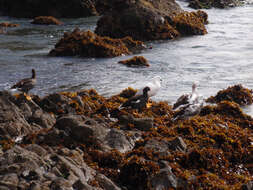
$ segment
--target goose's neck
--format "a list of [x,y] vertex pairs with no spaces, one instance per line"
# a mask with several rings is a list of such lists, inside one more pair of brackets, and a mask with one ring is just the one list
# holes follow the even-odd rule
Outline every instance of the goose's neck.
[[35,79],[36,77],[36,75],[35,70],[32,70],[32,79]]

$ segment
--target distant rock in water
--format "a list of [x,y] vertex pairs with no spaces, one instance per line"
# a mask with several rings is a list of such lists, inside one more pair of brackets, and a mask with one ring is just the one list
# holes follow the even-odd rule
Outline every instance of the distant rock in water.
[[0,34],[6,34],[7,33],[7,29],[5,28],[13,27],[17,27],[21,25],[7,22],[3,22],[1,23],[0,24]]
[[219,8],[223,9],[225,8],[238,6],[243,4],[243,1],[241,0],[210,0],[190,0],[189,3],[189,7],[196,9],[209,9],[213,7],[215,8]]
[[129,67],[149,67],[150,65],[148,63],[147,59],[146,59],[142,56],[133,56],[135,57],[125,60],[119,61],[118,63],[125,65]]
[[[144,0],[142,1],[135,1],[135,3],[123,3],[119,4],[109,12],[103,16],[98,20],[96,29],[95,33],[102,36],[108,36],[114,38],[121,38],[126,36],[130,36],[134,39],[143,41],[154,40],[158,40],[173,39],[181,35],[194,35],[205,34],[207,33],[204,24],[206,24],[202,16],[204,16],[203,11],[201,15],[197,13],[193,12],[189,13],[182,10],[178,4],[174,0],[167,1],[163,0],[159,1],[148,1]],[[205,14],[205,15],[207,19],[207,14]]]
[[124,55],[128,55],[135,51],[140,50],[145,48],[144,44],[140,41],[134,41],[131,37],[127,37],[120,39],[112,39],[108,37],[101,37],[97,35],[90,31],[83,31],[76,29],[71,33],[64,33],[64,37],[56,44],[54,49],[50,51],[49,56],[73,56],[78,55],[82,57],[114,57]]
[[206,102],[214,103],[218,103],[225,100],[230,101],[236,102],[238,104],[243,106],[252,104],[253,102],[252,90],[245,88],[240,84],[239,85],[235,85],[227,88],[227,89],[219,91],[216,96],[212,96],[206,100],[208,101]]
[[0,22],[0,27],[16,27],[21,26],[19,24],[15,24],[7,22],[2,22],[1,24]]
[[34,20],[30,23],[34,24],[47,25],[62,25],[63,23],[54,17],[50,16],[37,16],[39,17],[35,17]]
[[2,13],[4,15],[16,17],[31,18],[42,15],[45,16],[53,16],[58,18],[63,17],[71,18],[84,17],[98,15],[98,14],[95,8],[95,1],[93,0],[71,0],[73,1],[65,0],[58,0],[54,1],[50,0],[31,0],[33,1],[27,0],[22,0],[24,1],[16,0],[0,0],[0,10]]

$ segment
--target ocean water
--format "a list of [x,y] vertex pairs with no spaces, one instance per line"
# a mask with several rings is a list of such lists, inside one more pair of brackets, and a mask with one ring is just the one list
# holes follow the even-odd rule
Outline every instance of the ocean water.
[[[74,57],[48,57],[47,54],[54,46],[57,41],[62,37],[64,32],[69,32],[78,27],[82,29],[94,31],[98,17],[71,19],[59,19],[65,23],[60,26],[43,26],[30,24],[31,19],[21,19],[6,17],[0,17],[1,22],[6,21],[21,24],[16,28],[7,28],[7,34],[0,35],[0,90],[7,90],[12,85],[20,79],[31,76],[31,69],[35,68],[37,72],[38,85],[30,92],[43,96],[53,92],[66,91],[77,91],[83,89],[95,88],[101,95],[110,96],[118,93],[128,87],[139,88],[155,76],[158,75],[162,77],[162,87],[158,94],[151,99],[158,100],[164,100],[172,103],[183,93],[191,91],[191,86],[194,81],[198,81],[200,85],[199,89],[199,93],[206,97],[214,95],[220,90],[235,84],[240,84],[251,89],[253,89],[253,6],[251,3],[240,7],[225,9],[213,9],[205,10],[209,16],[209,23],[206,27],[208,32],[208,35],[185,37],[174,40],[157,41],[148,43],[152,48],[134,55],[141,55],[148,59],[151,66],[148,68],[129,68],[116,62],[127,59],[132,57],[133,55],[106,59],[102,58],[97,59]],[[178,2],[184,9],[192,11],[185,2]],[[247,107],[247,112],[251,113],[251,107]]]

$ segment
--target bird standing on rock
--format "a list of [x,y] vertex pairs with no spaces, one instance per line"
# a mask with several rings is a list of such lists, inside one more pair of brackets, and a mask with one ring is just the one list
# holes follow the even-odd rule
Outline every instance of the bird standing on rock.
[[177,109],[178,107],[187,105],[188,104],[194,104],[198,103],[199,99],[199,96],[196,90],[198,85],[198,82],[194,82],[192,85],[192,92],[190,93],[184,94],[178,98],[176,102],[173,106],[173,110]]
[[130,107],[134,109],[138,109],[140,111],[144,108],[145,108],[148,102],[149,97],[148,96],[148,91],[150,91],[150,88],[149,87],[145,87],[143,90],[143,94],[136,95],[127,100],[126,102],[122,104],[119,108],[120,109],[124,107]]
[[26,95],[28,94],[27,93],[32,89],[33,89],[36,84],[36,73],[34,69],[32,69],[32,77],[30,78],[26,78],[21,80],[10,88],[12,89],[16,89],[24,93],[24,97],[25,95],[28,100],[31,100],[31,97]]
[[174,115],[172,120],[175,121],[182,119],[187,119],[200,113],[201,110],[203,106],[204,102],[202,100],[201,102],[193,104],[187,104],[183,106],[180,107],[179,111],[177,111]]

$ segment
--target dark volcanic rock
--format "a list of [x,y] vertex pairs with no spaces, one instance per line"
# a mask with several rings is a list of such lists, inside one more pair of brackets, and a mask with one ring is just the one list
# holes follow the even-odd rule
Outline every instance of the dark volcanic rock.
[[47,25],[62,25],[63,23],[57,19],[51,16],[37,16],[39,17],[35,17],[33,21],[31,22],[32,24]]
[[84,17],[88,16],[97,15],[97,14],[93,0],[74,0],[70,1],[66,0],[32,0],[34,1],[26,0],[21,0],[23,1],[17,0],[0,0],[0,11],[2,11],[4,15],[12,16],[17,17],[28,17],[30,18],[43,15],[45,16],[64,17],[69,17],[67,18],[76,17]]
[[118,63],[131,67],[139,67],[144,66],[148,67],[151,65],[149,65],[147,60],[142,56],[134,56],[133,58],[126,60],[119,61]]
[[189,3],[189,7],[196,9],[208,9],[213,7],[218,8],[225,8],[238,6],[243,4],[243,1],[241,0],[225,0],[227,1],[221,0],[190,0]]
[[207,99],[207,102],[214,103],[218,103],[225,100],[230,101],[236,102],[238,104],[243,106],[252,104],[253,100],[252,91],[246,88],[239,84],[240,85],[235,85],[227,88],[227,89],[219,91],[215,96],[212,96]]
[[[185,13],[180,13],[175,16],[173,20],[174,25],[181,35],[202,35],[207,33],[206,29],[204,25],[206,23],[206,19],[202,17],[202,14],[198,14],[198,12],[183,12]],[[199,13],[201,13],[200,11]]]
[[151,181],[151,185],[153,189],[166,189],[175,188],[175,190],[178,186],[178,181],[175,175],[172,173],[171,168],[166,161],[162,161],[162,165],[163,165],[160,170],[158,174],[157,174],[153,177],[152,177],[150,181]]
[[[172,120],[173,114],[172,106],[165,102],[151,102],[151,106],[139,112],[133,109],[118,110],[119,106],[129,97],[135,94],[135,90],[129,88],[118,95],[106,98],[98,94],[94,89],[77,92],[64,92],[52,94],[42,99],[37,96],[32,96],[32,100],[28,100],[22,95],[13,96],[6,92],[0,92],[0,189],[39,190],[61,189],[100,190],[104,189],[108,190],[133,189],[140,190],[173,189],[252,189],[253,161],[252,146],[253,134],[252,130],[253,118],[243,113],[238,104],[230,101],[223,101],[215,105],[208,105],[204,107],[199,115],[175,122]],[[110,118],[115,111],[115,118]],[[10,133],[15,129],[18,133]],[[22,135],[26,136],[16,139]]]
[[104,138],[104,137],[107,133],[108,129],[100,125],[95,121],[89,118],[83,117],[85,116],[75,115],[67,115],[69,116],[64,116],[58,119],[56,123],[55,127],[61,130],[63,130],[67,133],[73,138],[78,141],[85,143],[92,141],[92,140],[97,141],[97,143]]
[[98,20],[97,25],[95,32],[99,35],[104,36],[108,36],[114,38],[121,38],[126,36],[130,36],[134,39],[144,41],[151,40],[168,39],[172,39],[178,37],[179,35],[178,31],[173,28],[167,21],[163,16],[145,7],[130,7],[130,8],[123,10],[113,12],[109,14],[105,15]]
[[194,13],[184,12],[174,0],[166,1],[165,0],[159,1],[148,1],[144,0],[142,1],[136,1],[136,3],[131,2],[126,3],[115,8],[109,13],[103,16],[98,20],[97,25],[95,32],[99,35],[104,36],[108,36],[114,38],[121,38],[126,36],[130,36],[134,39],[145,41],[150,40],[169,39],[173,39],[181,35],[193,35],[206,34],[206,30],[202,19]]
[[121,39],[112,39],[108,37],[101,37],[97,35],[90,31],[80,31],[79,29],[75,29],[72,33],[65,33],[63,38],[56,44],[54,49],[50,51],[49,55],[54,56],[71,56],[78,55],[84,57],[112,57],[130,54],[134,51],[139,50],[144,48],[144,44],[142,42],[133,40],[129,36]]
[[24,115],[23,115],[21,110],[13,103],[14,99],[8,92],[1,92],[0,95],[0,138],[6,139],[5,138],[15,137],[27,134],[27,133],[32,131],[32,128],[25,119]]

